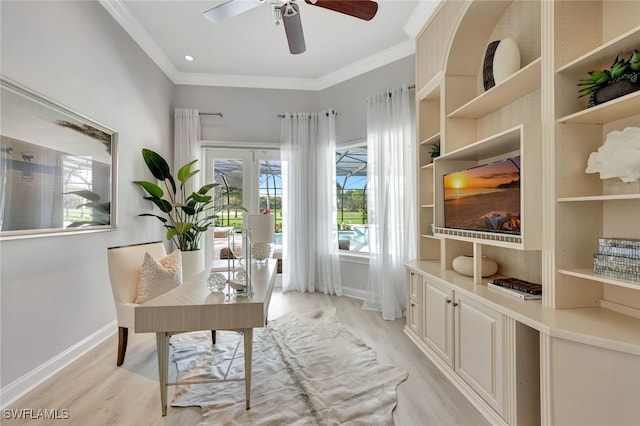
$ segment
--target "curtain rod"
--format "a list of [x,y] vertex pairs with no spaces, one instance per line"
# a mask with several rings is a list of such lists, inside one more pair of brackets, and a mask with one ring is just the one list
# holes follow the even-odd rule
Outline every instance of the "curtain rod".
[[199,115],[202,116],[218,116],[223,117],[223,114],[219,112],[213,113],[203,112],[199,112]]
[[[417,88],[416,87],[416,85],[414,84],[410,85],[408,87],[409,90]],[[280,114],[276,117],[283,118],[285,118],[285,115],[284,114]],[[337,112],[335,112],[335,115],[337,115]]]
[[[287,116],[284,114],[280,114],[276,116],[280,118],[284,118]],[[333,111],[333,114],[337,116],[339,114],[335,111]],[[328,113],[327,111],[326,116],[329,116],[329,112]]]

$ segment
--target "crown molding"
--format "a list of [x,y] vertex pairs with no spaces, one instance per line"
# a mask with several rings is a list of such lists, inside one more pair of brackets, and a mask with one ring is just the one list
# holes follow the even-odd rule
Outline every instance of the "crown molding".
[[415,54],[415,40],[406,40],[406,41],[381,51],[375,54],[326,75],[318,79],[319,87],[317,90],[322,90],[360,75],[409,56]]
[[119,0],[97,0],[130,36],[147,54],[172,82],[178,73],[177,70],[161,49],[131,13],[129,9]]
[[231,75],[196,73],[185,73],[179,72],[173,81],[176,85],[188,85],[209,86],[228,87],[251,88],[276,89],[299,90],[306,90],[310,91],[321,90],[316,79],[274,77],[251,75]]
[[405,27],[405,32],[412,38],[382,51],[318,78],[313,79],[258,76],[223,75],[213,74],[179,72],[156,43],[120,0],[97,0],[148,55],[172,82],[177,85],[190,85],[293,90],[320,91],[337,84],[415,53],[415,42],[413,33],[417,34],[436,8],[440,1],[425,0],[421,2]]
[[319,78],[314,79],[255,76],[223,75],[196,73],[177,73],[172,82],[179,85],[189,85],[273,89],[316,91],[320,91],[372,70],[396,61],[415,53],[415,43],[412,39],[403,42]]
[[424,26],[429,20],[440,6],[443,0],[420,0],[420,1],[404,28],[406,34],[413,39],[416,38]]

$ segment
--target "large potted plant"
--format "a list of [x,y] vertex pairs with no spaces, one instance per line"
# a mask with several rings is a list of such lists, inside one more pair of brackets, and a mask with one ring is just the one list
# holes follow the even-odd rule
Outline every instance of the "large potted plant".
[[577,86],[584,86],[579,92],[581,97],[588,96],[588,107],[592,107],[639,90],[640,90],[640,53],[637,49],[632,53],[628,59],[621,58],[617,56],[609,69],[599,70],[589,72],[589,77],[581,80]]
[[[172,240],[177,248],[181,250],[183,257],[183,273],[185,277],[198,273],[204,269],[204,260],[200,250],[201,237],[209,227],[214,225],[217,213],[214,203],[214,197],[208,193],[219,184],[213,183],[204,184],[198,191],[190,191],[188,182],[200,171],[191,169],[198,160],[194,160],[179,168],[175,179],[172,174],[169,165],[161,155],[149,149],[142,149],[142,155],[145,163],[152,174],[164,186],[164,190],[157,184],[147,181],[136,181],[132,182],[143,188],[147,194],[144,199],[149,200],[159,208],[163,215],[143,213],[138,216],[148,216],[157,218],[167,230],[166,235],[167,240]],[[235,208],[245,209],[238,206],[231,206]]]

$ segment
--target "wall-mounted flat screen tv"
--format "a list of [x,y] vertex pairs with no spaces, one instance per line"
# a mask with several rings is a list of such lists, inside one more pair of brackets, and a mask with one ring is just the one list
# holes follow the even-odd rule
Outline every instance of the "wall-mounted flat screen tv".
[[520,187],[521,189],[520,168],[520,155],[499,161],[449,173],[444,175],[444,220],[446,228],[515,234],[520,234],[522,225]]

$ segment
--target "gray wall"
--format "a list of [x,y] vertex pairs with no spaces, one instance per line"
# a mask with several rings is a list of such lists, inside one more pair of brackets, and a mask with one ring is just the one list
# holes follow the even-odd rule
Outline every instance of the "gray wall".
[[118,131],[118,230],[110,232],[4,241],[0,242],[1,270],[0,274],[1,354],[0,386],[5,386],[91,335],[115,319],[115,311],[108,278],[106,259],[106,247],[163,238],[159,226],[136,215],[147,208],[131,181],[141,178],[142,162],[140,151],[142,147],[150,147],[168,155],[172,138],[172,98],[174,86],[97,2],[3,2],[1,6],[1,74]]
[[[156,221],[136,216],[148,208],[131,180],[151,177],[141,175],[143,168],[140,151],[144,147],[154,149],[171,159],[173,107],[191,107],[206,112],[223,112],[224,118],[208,117],[203,118],[203,139],[217,141],[256,142],[278,142],[281,123],[276,114],[287,112],[315,112],[331,107],[338,111],[337,126],[338,142],[362,139],[366,134],[366,98],[375,92],[414,81],[413,56],[319,92],[220,88],[173,85],[97,2],[13,2],[1,1],[1,42],[0,71],[4,76],[16,81],[119,132],[118,159],[118,230],[110,232],[0,241],[0,331],[1,345],[0,389],[12,383],[80,342],[116,319],[109,282],[106,260],[106,247],[164,238]],[[345,286],[354,289],[350,294],[359,295],[366,287],[366,265],[342,263]]]
[[203,116],[201,120],[202,128],[202,139],[209,141],[248,142],[278,142],[280,138],[280,120],[276,115],[287,112],[317,112],[317,92],[285,90],[241,88],[209,87],[195,86],[177,86],[175,92],[175,107],[196,108],[202,112],[219,112],[223,114],[222,118],[214,116]]
[[371,71],[321,91],[307,91],[231,88],[192,86],[177,86],[175,93],[175,107],[196,108],[203,112],[221,112],[223,117],[202,117],[202,139],[210,141],[255,142],[278,142],[280,138],[280,120],[276,115],[287,112],[318,112],[331,107],[338,112],[336,120],[337,143],[366,138],[366,98],[378,92],[404,84],[414,84],[414,55]]
[[319,109],[333,107],[338,113],[336,120],[337,143],[352,141],[366,138],[366,101],[368,97],[382,91],[398,87],[404,84],[414,84],[415,80],[414,55],[371,71],[319,92]]

